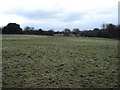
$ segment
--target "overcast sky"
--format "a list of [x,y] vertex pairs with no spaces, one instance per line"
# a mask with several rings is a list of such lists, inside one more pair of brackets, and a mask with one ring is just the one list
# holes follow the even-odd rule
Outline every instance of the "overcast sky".
[[109,23],[118,24],[118,1],[120,0],[0,0],[0,26],[4,26],[8,24],[9,23],[16,23],[20,24],[23,29],[26,26],[31,26],[36,28],[37,29],[41,28],[45,30],[53,29],[56,30],[62,30],[65,28],[73,29],[74,28],[78,28],[81,30],[97,28],[101,28],[101,25],[104,23]]

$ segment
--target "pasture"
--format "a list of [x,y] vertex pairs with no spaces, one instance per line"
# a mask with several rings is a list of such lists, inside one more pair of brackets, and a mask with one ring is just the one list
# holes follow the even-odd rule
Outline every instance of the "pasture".
[[2,38],[2,67],[3,73],[2,71],[3,88],[92,88],[111,88],[118,87],[118,47],[117,49],[118,42],[117,40],[101,38],[83,37],[68,37],[50,36],[28,35],[3,35]]

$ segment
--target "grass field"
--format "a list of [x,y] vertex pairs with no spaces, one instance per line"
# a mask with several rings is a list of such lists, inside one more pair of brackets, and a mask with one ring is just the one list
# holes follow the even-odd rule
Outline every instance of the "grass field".
[[91,87],[96,88],[100,87],[101,88],[109,88],[118,87],[118,50],[117,46],[118,42],[117,40],[101,38],[74,37],[70,37],[48,36],[26,35],[3,35],[3,43],[2,41],[3,49],[2,53],[3,71],[2,75],[3,83],[3,88],[56,88],[86,88]]

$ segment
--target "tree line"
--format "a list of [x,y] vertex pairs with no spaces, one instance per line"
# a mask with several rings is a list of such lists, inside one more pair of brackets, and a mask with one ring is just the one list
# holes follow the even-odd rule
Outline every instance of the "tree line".
[[21,34],[36,35],[48,35],[52,36],[56,35],[67,36],[72,36],[81,37],[79,36],[86,37],[97,37],[110,38],[119,39],[120,33],[120,25],[108,24],[103,24],[101,29],[97,28],[95,28],[92,30],[85,30],[81,31],[79,28],[75,28],[72,30],[68,29],[70,28],[66,28],[62,31],[47,30],[37,29],[36,29],[33,27],[27,26],[23,29],[21,28],[19,24],[14,23],[10,23],[5,26],[0,28],[0,32],[3,34]]

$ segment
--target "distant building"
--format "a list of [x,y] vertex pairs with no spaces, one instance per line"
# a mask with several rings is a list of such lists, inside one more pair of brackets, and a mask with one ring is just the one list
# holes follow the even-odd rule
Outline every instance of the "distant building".
[[54,36],[64,36],[64,33],[62,32],[56,32],[55,31]]

